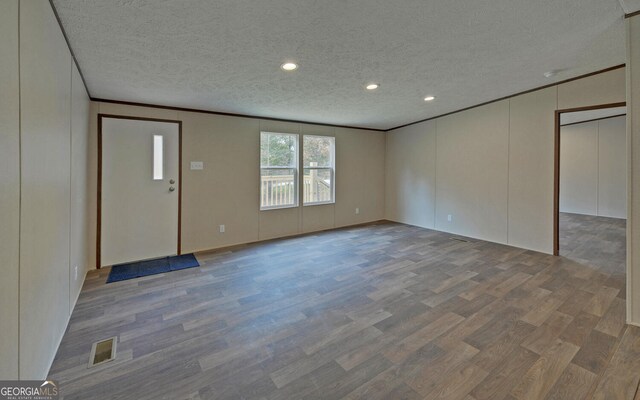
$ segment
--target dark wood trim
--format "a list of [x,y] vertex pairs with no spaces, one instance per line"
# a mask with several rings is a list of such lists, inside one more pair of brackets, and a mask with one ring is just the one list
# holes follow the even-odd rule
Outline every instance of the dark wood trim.
[[179,153],[178,155],[179,171],[178,181],[179,179],[178,192],[178,222],[177,245],[177,254],[181,256],[181,239],[182,223],[181,213],[182,207],[182,121],[177,121],[179,130]]
[[181,126],[182,121],[180,120],[164,119],[158,118],[142,117],[122,115],[115,114],[111,114],[99,113],[98,116],[99,117],[118,119],[138,120],[143,121],[163,122],[180,124]]
[[600,74],[625,67],[625,64],[621,64],[612,67],[571,78],[561,81],[538,87],[514,94],[489,101],[468,107],[436,116],[427,118],[388,129],[387,132],[409,126],[432,120],[465,111],[486,105],[518,96],[544,89],[577,80]]
[[188,108],[162,105],[144,103],[98,98],[91,98],[92,101],[99,102],[132,106],[152,108],[165,109],[175,111],[189,112],[209,114],[242,118],[257,119],[272,121],[293,123],[306,124],[339,128],[354,129],[381,132],[385,132],[388,130],[354,126],[333,124],[307,121],[286,119],[254,115],[223,112],[209,110]]
[[626,102],[620,102],[618,103],[613,103],[565,109],[559,109],[555,111],[554,130],[554,193],[553,206],[554,210],[553,221],[553,254],[558,257],[559,253],[559,206],[560,184],[560,151],[561,137],[560,132],[561,128],[560,121],[561,114],[571,112],[576,112],[600,109],[621,107],[626,106]]
[[640,10],[627,14],[625,14],[625,19],[628,18],[634,17],[635,16],[640,15]]
[[62,33],[70,53],[73,60],[77,68],[86,91],[90,99],[92,94],[89,91],[87,83],[74,52],[70,44],[69,40],[58,13],[56,8],[52,0],[48,0],[51,7],[60,29]]
[[96,249],[96,269],[101,269],[101,225],[102,217],[101,219],[102,203],[102,115],[98,113],[98,126],[97,149],[98,152],[97,157],[97,203],[96,207],[97,211],[97,216]]
[[178,221],[177,244],[177,254],[181,255],[181,232],[182,228],[181,224],[182,206],[182,121],[178,120],[151,118],[98,113],[98,145],[97,186],[97,221],[96,244],[96,268],[101,269],[101,230],[102,192],[102,118],[108,118],[147,121],[173,123],[178,124],[179,131],[179,135],[178,139],[179,147],[178,161],[179,165],[178,188]]
[[553,255],[558,257],[559,253],[559,202],[560,180],[560,117],[561,113],[556,109],[554,119],[554,188],[553,211]]
[[574,108],[562,109],[556,110],[560,113],[574,112],[585,111],[595,110],[609,108],[626,107],[626,102],[620,102],[616,103],[612,103],[596,105],[580,107]]
[[574,125],[603,120],[620,117],[621,116],[626,116],[626,113],[622,113],[624,114],[619,114],[600,118],[596,118],[583,121],[565,124],[561,124],[561,127],[569,126]]

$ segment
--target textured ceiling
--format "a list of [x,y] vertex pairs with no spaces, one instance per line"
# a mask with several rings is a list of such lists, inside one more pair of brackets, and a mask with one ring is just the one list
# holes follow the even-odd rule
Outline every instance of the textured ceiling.
[[572,124],[581,122],[588,121],[626,114],[626,107],[614,107],[610,108],[591,110],[574,112],[564,113],[561,114],[561,125]]
[[625,14],[629,14],[640,11],[640,0],[620,0],[620,2],[624,10]]
[[[625,62],[624,13],[619,0],[295,0],[252,1],[248,0],[53,0],[92,97],[325,123],[385,129],[442,114]],[[280,63],[289,60],[297,61],[301,68],[289,74],[279,70]],[[379,82],[380,89],[369,93],[362,87],[369,82]],[[561,70],[550,80],[542,75],[548,70]],[[437,95],[435,102],[424,103],[425,95]]]

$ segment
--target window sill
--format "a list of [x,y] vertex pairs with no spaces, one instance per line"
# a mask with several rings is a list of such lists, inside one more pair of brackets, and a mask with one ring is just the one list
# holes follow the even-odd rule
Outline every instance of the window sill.
[[279,210],[286,209],[297,208],[300,206],[296,204],[297,205],[278,206],[260,208],[260,211],[264,211]]
[[311,206],[328,205],[335,204],[335,201],[327,201],[325,202],[320,202],[308,203],[302,205],[305,207]]
[[[290,205],[286,206],[279,206],[260,208],[260,211],[264,211],[279,210],[286,209],[297,208],[300,206],[298,205]],[[309,203],[303,204],[303,207],[330,205],[335,204],[335,201],[328,201],[324,202],[319,202]]]

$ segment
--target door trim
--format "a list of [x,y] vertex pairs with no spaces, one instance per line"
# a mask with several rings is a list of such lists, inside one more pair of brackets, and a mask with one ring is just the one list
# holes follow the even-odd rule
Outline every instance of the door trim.
[[102,194],[102,119],[105,118],[133,120],[173,123],[178,124],[178,154],[178,162],[179,166],[178,177],[178,219],[177,242],[177,254],[181,255],[181,225],[182,203],[182,121],[178,120],[162,119],[130,116],[109,114],[98,113],[97,149],[98,153],[97,158],[97,218],[96,241],[96,269],[101,269],[101,230]]
[[554,125],[555,123],[554,142],[554,188],[553,219],[553,256],[559,256],[559,213],[560,177],[560,131],[561,127],[560,122],[560,117],[563,113],[583,111],[620,107],[626,106],[626,102],[621,102],[617,103],[613,103],[581,107],[555,110]]

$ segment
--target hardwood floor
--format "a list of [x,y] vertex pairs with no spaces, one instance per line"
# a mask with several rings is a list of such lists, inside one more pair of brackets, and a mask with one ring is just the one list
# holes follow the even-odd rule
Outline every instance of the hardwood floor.
[[[105,285],[108,269],[90,272],[49,375],[58,381],[65,399],[461,399],[633,399],[640,379],[640,328],[625,325],[624,287],[608,270],[567,259],[477,240],[457,241],[449,234],[393,223],[382,223],[239,247],[232,250],[198,254],[202,267]],[[118,335],[118,357],[111,363],[87,369],[92,342]]]
[[560,255],[583,264],[596,266],[599,270],[614,274],[625,274],[626,260],[626,220],[622,219],[566,213],[560,213],[560,224],[559,228],[560,244]]

